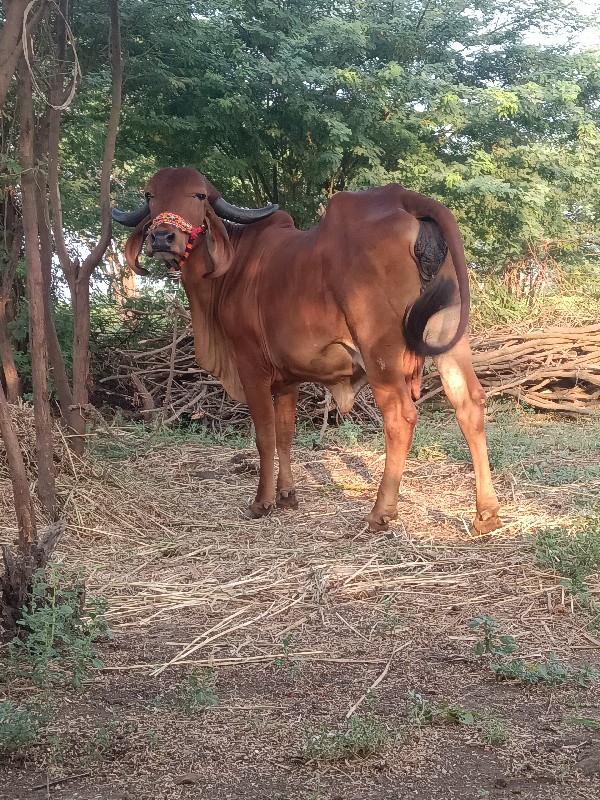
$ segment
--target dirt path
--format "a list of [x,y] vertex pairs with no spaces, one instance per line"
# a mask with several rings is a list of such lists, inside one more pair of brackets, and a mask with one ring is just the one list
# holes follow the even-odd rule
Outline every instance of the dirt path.
[[[584,612],[572,606],[556,574],[536,568],[529,534],[546,525],[569,524],[576,513],[573,487],[547,487],[514,481],[509,472],[497,476],[507,526],[496,535],[475,541],[467,534],[475,497],[471,468],[447,460],[409,462],[397,523],[388,535],[369,535],[360,520],[372,501],[382,465],[381,454],[357,449],[297,450],[295,462],[302,503],[298,513],[278,511],[267,520],[245,521],[240,513],[255,488],[255,456],[224,448],[190,445],[161,450],[126,464],[128,472],[79,482],[69,499],[74,520],[60,554],[65,564],[86,570],[88,593],[107,596],[113,639],[100,647],[107,668],[81,693],[61,696],[56,717],[45,727],[45,741],[0,762],[0,799],[47,797],[63,800],[156,800],[182,798],[244,798],[260,800],[319,800],[477,798],[600,798],[600,691],[573,683],[556,688],[495,681],[486,658],[475,657],[474,645],[481,635],[467,624],[481,613],[491,616],[516,638],[520,658],[536,663],[554,651],[563,664],[600,663],[600,643]],[[436,725],[414,719],[425,707],[437,710]],[[338,746],[347,749],[343,758],[327,759]],[[366,692],[349,726],[345,718]],[[39,789],[32,788],[60,778],[71,779]],[[103,524],[102,507],[114,510]],[[373,694],[366,691],[383,675]]]

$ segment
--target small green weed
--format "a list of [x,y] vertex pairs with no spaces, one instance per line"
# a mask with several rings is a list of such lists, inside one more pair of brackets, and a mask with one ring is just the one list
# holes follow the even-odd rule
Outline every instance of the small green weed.
[[45,739],[50,755],[51,763],[56,766],[64,764],[71,745],[65,736],[57,734],[51,734]]
[[177,708],[187,715],[192,715],[199,711],[219,705],[219,698],[215,688],[216,676],[214,671],[210,668],[205,668],[190,675],[185,683],[176,687],[176,697],[175,704]]
[[35,741],[40,723],[39,715],[26,708],[19,707],[7,700],[0,702],[0,750],[16,750],[27,746]]
[[600,607],[593,599],[586,582],[589,575],[600,571],[600,516],[597,509],[593,516],[585,518],[580,529],[568,530],[561,528],[539,531],[535,540],[535,550],[536,564],[543,568],[553,568],[564,576],[563,583],[579,605],[589,613],[588,627],[592,630],[600,629]]
[[588,576],[600,570],[600,521],[597,517],[585,521],[583,529],[577,530],[567,530],[563,528],[548,529],[539,531],[535,540],[535,551],[536,565],[542,568],[552,568],[571,581],[571,585],[574,592],[587,592],[585,581]]
[[496,656],[498,660],[489,662],[489,667],[498,679],[515,680],[530,684],[541,684],[552,687],[563,685],[573,680],[583,687],[588,687],[597,680],[598,673],[595,668],[587,664],[577,667],[561,663],[553,652],[546,661],[536,663],[506,658],[518,649],[513,637],[499,634],[500,624],[490,617],[482,615],[469,622],[470,629],[482,628],[483,638],[475,644],[475,651],[478,656],[491,655]]
[[38,686],[47,689],[52,686],[69,684],[76,689],[81,689],[91,669],[102,669],[104,665],[97,655],[94,644],[98,639],[110,635],[104,615],[108,604],[102,598],[89,601],[86,613],[82,610],[83,588],[73,583],[73,578],[54,568],[47,572],[39,570],[34,574],[30,606],[23,607],[19,624],[22,629],[21,634],[9,643],[9,659],[12,669],[20,676],[29,678]]
[[420,694],[413,690],[409,690],[408,697],[407,722],[410,727],[420,727],[424,725],[432,724],[435,716],[435,710],[433,705]]
[[86,759],[88,763],[100,761],[113,761],[123,757],[130,747],[128,742],[130,735],[137,732],[137,724],[114,717],[97,725],[92,736],[85,746]]
[[394,599],[388,596],[383,602],[383,616],[373,627],[374,632],[381,636],[390,636],[402,629],[405,625],[404,619],[394,610]]
[[307,728],[301,755],[305,760],[314,760],[333,761],[366,757],[376,752],[380,752],[392,744],[398,736],[397,732],[374,715],[370,713],[365,715],[353,714],[343,727],[333,730],[325,726],[311,727]]
[[578,685],[587,688],[597,680],[598,674],[597,670],[592,666],[585,664],[580,667],[575,667],[560,662],[555,654],[551,654],[547,661],[538,663],[527,662],[517,659],[506,662],[490,664],[490,668],[499,679],[510,680],[515,680],[532,685],[541,684],[551,687],[558,687],[574,680]]
[[299,447],[309,449],[319,449],[322,445],[322,437],[320,429],[313,424],[309,422],[298,420],[294,442]]
[[484,719],[481,728],[483,736],[487,744],[492,745],[499,745],[506,744],[510,738],[510,733],[507,725],[504,720],[494,716],[491,716]]
[[283,655],[276,658],[274,662],[276,668],[278,669],[287,671],[292,678],[297,678],[301,672],[302,666],[300,661],[292,656],[292,647],[294,639],[294,633],[286,633],[282,639],[282,643]]
[[499,635],[500,624],[492,618],[484,615],[480,615],[467,624],[470,629],[480,629],[484,637],[476,643],[474,648],[476,655],[480,656],[485,655],[500,655],[504,656],[509,655],[517,650],[517,645],[515,639],[511,635]]
[[344,419],[335,431],[335,439],[344,444],[350,446],[356,446],[362,439],[364,434],[362,426],[348,419]]
[[437,725],[454,724],[473,725],[480,715],[459,705],[452,705],[443,699],[439,705],[435,705],[413,690],[409,690],[408,695],[407,723],[410,728],[418,728],[428,725]]
[[162,738],[160,734],[156,730],[150,729],[145,732],[145,739],[151,749],[155,749],[161,744]]

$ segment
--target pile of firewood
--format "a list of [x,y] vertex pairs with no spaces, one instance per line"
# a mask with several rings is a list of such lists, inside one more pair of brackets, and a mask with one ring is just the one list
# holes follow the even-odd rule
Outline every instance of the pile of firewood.
[[[600,413],[600,324],[577,327],[547,328],[543,330],[528,330],[523,326],[499,329],[472,337],[475,369],[489,396],[509,396],[542,410],[589,414]],[[97,385],[105,400],[148,418],[159,414],[166,424],[181,419],[203,420],[213,430],[239,423],[247,424],[249,417],[247,408],[228,397],[217,380],[198,368],[195,361],[192,333],[187,312],[180,310],[172,336],[145,342],[145,349],[113,352],[104,365],[105,373]],[[302,389],[299,407],[299,419],[334,423],[337,411],[329,393],[321,387],[306,384]],[[361,423],[380,423],[380,416],[368,389],[358,397],[350,418]],[[432,364],[426,364],[421,402],[441,393],[440,377]]]
[[[499,329],[472,337],[473,359],[474,368],[488,396],[497,395],[514,397],[531,406],[545,410],[585,414],[600,413],[600,324],[577,327],[549,327],[542,330],[526,330],[522,328]],[[438,373],[432,371],[424,380],[425,398],[441,391]]]

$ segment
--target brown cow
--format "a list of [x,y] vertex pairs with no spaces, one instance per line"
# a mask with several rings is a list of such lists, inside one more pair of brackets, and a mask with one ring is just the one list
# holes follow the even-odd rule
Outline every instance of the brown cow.
[[[350,410],[357,392],[368,383],[383,416],[386,446],[385,467],[375,505],[366,519],[373,530],[384,530],[397,515],[398,491],[417,416],[413,399],[418,396],[423,357],[432,354],[472,455],[476,481],[476,532],[486,533],[500,526],[498,500],[492,484],[484,430],[484,392],[473,370],[468,336],[469,290],[464,250],[457,224],[449,210],[437,201],[395,185],[334,195],[318,225],[307,232],[296,229],[291,217],[274,206],[258,210],[240,209],[225,202],[213,185],[195,169],[165,169],[158,172],[146,186],[147,205],[134,213],[112,212],[117,221],[135,228],[125,247],[127,262],[136,273],[148,274],[137,264],[140,251],[178,265],[190,306],[198,364],[218,378],[231,397],[248,404],[255,427],[260,461],[259,488],[250,509],[252,517],[264,516],[276,505],[296,509],[297,501],[290,461],[299,384],[313,381],[329,388],[342,414]],[[280,459],[277,483],[274,478],[275,448]]]

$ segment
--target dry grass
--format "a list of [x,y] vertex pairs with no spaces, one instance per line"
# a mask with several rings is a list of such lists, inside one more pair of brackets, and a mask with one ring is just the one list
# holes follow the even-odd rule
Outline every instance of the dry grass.
[[[399,781],[415,780],[422,798],[479,796],[445,793],[446,749],[463,747],[474,765],[480,763],[474,731],[432,731],[381,759],[323,774],[289,760],[301,748],[301,719],[341,720],[383,674],[377,689],[381,712],[393,718],[408,687],[416,688],[516,717],[511,726],[511,741],[502,757],[486,751],[487,770],[519,777],[525,764],[559,782],[575,756],[539,754],[535,749],[547,734],[533,728],[551,717],[547,698],[532,699],[526,713],[526,697],[498,696],[491,679],[477,673],[471,647],[478,636],[466,624],[479,613],[494,616],[518,641],[521,657],[534,659],[554,651],[563,659],[598,661],[600,641],[588,628],[586,614],[570,602],[557,574],[535,567],[530,535],[538,528],[570,525],[581,512],[574,504],[582,491],[598,498],[598,482],[545,487],[505,469],[495,474],[506,527],[492,535],[475,541],[468,533],[475,503],[472,467],[439,456],[429,462],[410,458],[399,504],[399,520],[386,535],[369,534],[361,520],[373,502],[383,463],[382,454],[366,448],[295,449],[293,462],[302,506],[297,512],[276,511],[269,518],[249,522],[242,515],[256,488],[256,452],[248,450],[240,473],[239,449],[203,444],[178,444],[150,451],[112,466],[101,462],[61,473],[60,483],[70,523],[57,558],[86,574],[88,594],[104,595],[109,601],[108,618],[116,639],[103,653],[107,668],[94,691],[106,698],[91,710],[73,711],[55,728],[84,724],[105,705],[121,697],[118,713],[132,754],[125,774],[119,769],[119,757],[92,769],[83,798],[113,798],[125,785],[133,798],[192,798],[204,786],[210,797],[331,798],[342,783],[352,796],[392,798]],[[158,716],[138,699],[168,687],[202,665],[217,668],[222,706],[191,723],[166,710]],[[39,762],[37,778],[80,772],[81,760],[69,765]],[[288,657],[301,668],[300,688],[274,662]],[[569,784],[572,798],[590,796],[591,779]],[[163,736],[163,745],[148,748],[144,725]],[[200,786],[177,783],[182,774],[201,771]],[[542,784],[547,798],[561,798],[561,785]],[[389,777],[389,788],[375,794],[371,780]],[[593,596],[600,600],[600,582],[597,575],[588,581]],[[132,433],[119,433],[124,448],[130,435],[132,454],[139,446]],[[212,755],[208,763],[197,752],[199,737]],[[295,636],[291,655],[282,643],[289,632]],[[1,540],[10,539],[14,531],[3,523]],[[230,788],[243,785],[245,795]]]
[[[79,459],[70,451],[62,426],[54,425],[52,434],[53,446],[53,457],[57,491],[62,502],[68,509],[72,492],[83,483],[90,481],[99,489],[106,476],[106,470],[92,459]],[[32,494],[37,513],[41,521],[47,522],[35,492],[37,473],[35,430],[33,407],[29,404],[9,405],[13,427],[16,431]],[[7,530],[16,536],[16,527],[10,527],[14,519],[14,510],[10,477],[4,443],[0,437],[0,518],[3,522],[3,532]]]
[[[531,544],[522,536],[543,527],[568,526],[577,515],[572,504],[574,486],[543,487],[502,474],[497,481],[506,526],[494,535],[475,542],[468,532],[474,504],[474,484],[471,467],[447,461],[409,462],[399,505],[399,519],[390,533],[374,536],[360,520],[370,507],[383,466],[382,455],[365,449],[295,450],[295,472],[302,500],[298,513],[276,511],[267,520],[247,521],[242,514],[255,489],[255,452],[247,450],[247,472],[240,474],[235,449],[196,444],[169,447],[125,463],[121,470],[88,470],[87,476],[62,476],[70,522],[61,557],[88,575],[88,590],[110,598],[109,620],[115,629],[134,627],[138,632],[191,609],[202,614],[210,624],[197,636],[175,645],[166,665],[263,658],[287,630],[297,629],[329,607],[380,608],[384,599],[410,610],[409,628],[420,629],[427,618],[429,632],[444,631],[483,611],[511,619],[511,632],[534,645],[548,638],[545,627],[573,626],[574,620],[557,619],[552,609],[563,602],[564,590],[555,574],[534,567]],[[559,651],[590,645],[587,638],[577,639],[577,624],[569,637],[554,646]],[[162,661],[133,666],[153,671],[166,668]]]

